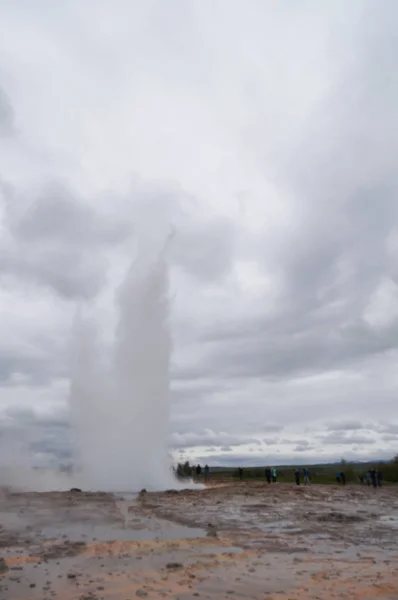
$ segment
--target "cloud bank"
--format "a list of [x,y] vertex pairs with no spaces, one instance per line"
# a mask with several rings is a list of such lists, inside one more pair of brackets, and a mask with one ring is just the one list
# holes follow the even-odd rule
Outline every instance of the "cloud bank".
[[393,1],[337,1],[325,6],[315,2],[277,4],[258,0],[204,3],[175,0],[166,7],[159,0],[139,6],[126,0],[57,3],[41,0],[34,7],[5,1],[0,8],[0,419],[1,441],[7,447],[11,435],[30,442],[33,461],[67,461],[70,453],[67,406],[71,325],[77,305],[90,306],[108,342],[114,327],[114,289],[134,254],[138,223],[144,214],[174,231],[169,256],[173,347],[170,443],[179,457],[222,464],[254,464],[390,457],[398,453],[398,424],[396,414],[398,315],[398,185],[395,161],[398,149],[398,82],[396,72],[398,8]]

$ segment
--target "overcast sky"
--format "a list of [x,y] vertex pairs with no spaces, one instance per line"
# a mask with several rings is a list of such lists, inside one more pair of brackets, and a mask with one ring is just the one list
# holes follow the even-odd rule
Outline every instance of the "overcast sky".
[[73,316],[79,303],[91,307],[110,331],[114,317],[114,288],[131,258],[135,222],[142,211],[153,210],[153,219],[166,219],[176,231],[170,256],[174,350],[171,375],[173,392],[172,437],[178,456],[218,464],[308,463],[333,459],[388,458],[398,453],[398,69],[398,5],[396,0],[273,1],[269,0],[58,0],[0,0],[0,438],[5,445],[21,436],[29,439],[35,452],[61,458],[68,455],[68,353]]

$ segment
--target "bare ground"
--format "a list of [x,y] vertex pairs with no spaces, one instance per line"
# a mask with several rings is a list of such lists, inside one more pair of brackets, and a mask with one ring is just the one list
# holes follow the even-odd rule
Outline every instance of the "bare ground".
[[321,599],[336,598],[365,599],[369,598],[398,599],[398,488],[385,488],[313,486],[274,485],[241,483],[210,487],[201,490],[118,497],[110,494],[67,493],[27,494],[0,492],[0,584],[0,600],[65,598],[82,600],[131,599],[135,597],[181,599],[202,598]]

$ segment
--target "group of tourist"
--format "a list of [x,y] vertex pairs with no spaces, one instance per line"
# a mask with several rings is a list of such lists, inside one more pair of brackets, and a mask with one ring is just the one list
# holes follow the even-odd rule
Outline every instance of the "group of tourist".
[[[275,468],[266,467],[265,472],[265,477],[268,483],[269,484],[278,482],[277,481],[277,473]],[[239,475],[239,479],[242,481],[243,479],[244,469],[240,466],[238,470]]]
[[296,485],[300,485],[301,481],[301,475],[303,475],[304,486],[305,485],[309,485],[311,480],[309,471],[310,470],[306,467],[301,470],[300,469],[296,469],[294,475],[295,475],[295,479]]
[[381,471],[373,468],[369,470],[364,474],[359,477],[361,485],[362,484],[366,484],[369,486],[377,487],[381,487],[382,486],[382,482],[383,480]]
[[[177,475],[184,476],[196,476],[196,480],[200,480],[203,472],[203,477],[205,481],[208,481],[210,477],[210,467],[206,464],[204,468],[198,465],[196,467],[190,466],[188,474],[187,469],[183,472],[183,466],[180,464],[177,470]],[[359,476],[360,483],[377,488],[382,486],[382,474],[380,470],[373,468],[368,470],[365,474]],[[311,476],[308,468],[305,467],[301,469],[297,468],[294,472],[294,476],[296,485],[301,485],[301,482],[308,486],[311,482]],[[266,481],[269,484],[277,482],[277,472],[275,468],[267,467],[264,472]],[[338,471],[335,475],[337,484],[342,485],[346,485],[346,475],[344,471]],[[244,469],[239,467],[238,472],[240,481],[243,480]]]
[[[209,480],[210,472],[209,466],[206,464],[203,471],[204,473],[204,477],[205,481],[208,481]],[[202,473],[202,469],[200,465],[197,465],[196,470],[195,468],[196,477],[199,479]]]
[[277,481],[277,473],[275,468],[273,468],[267,467],[265,470],[265,476],[268,483],[269,484],[278,482]]

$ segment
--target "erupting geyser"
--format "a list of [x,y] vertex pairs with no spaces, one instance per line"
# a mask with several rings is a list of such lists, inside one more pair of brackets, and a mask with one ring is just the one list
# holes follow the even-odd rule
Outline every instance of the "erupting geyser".
[[74,358],[70,397],[71,414],[76,436],[77,462],[79,466],[79,485],[85,489],[121,491],[158,490],[175,487],[176,481],[173,475],[168,452],[170,393],[169,374],[171,351],[171,341],[169,322],[168,268],[165,247],[161,248],[152,238],[139,241],[137,255],[118,293],[118,321],[110,364],[102,364],[95,329],[91,323],[79,317],[76,321]]

